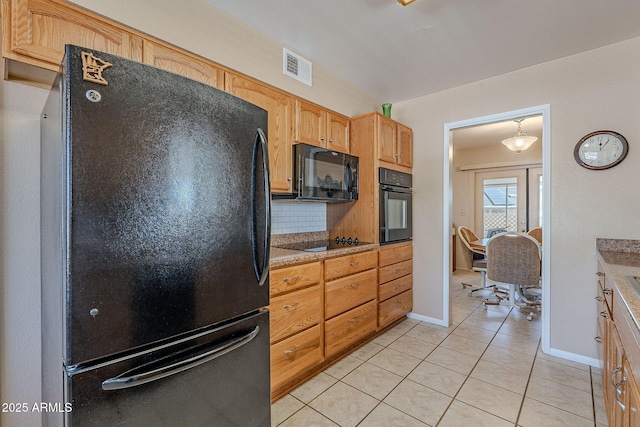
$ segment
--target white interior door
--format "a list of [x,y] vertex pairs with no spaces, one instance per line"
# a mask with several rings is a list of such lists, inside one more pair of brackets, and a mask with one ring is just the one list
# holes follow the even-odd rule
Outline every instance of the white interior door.
[[493,229],[505,229],[511,231],[527,231],[527,188],[526,169],[484,172],[476,172],[475,177],[475,215],[475,231],[478,237],[487,237],[487,233]]

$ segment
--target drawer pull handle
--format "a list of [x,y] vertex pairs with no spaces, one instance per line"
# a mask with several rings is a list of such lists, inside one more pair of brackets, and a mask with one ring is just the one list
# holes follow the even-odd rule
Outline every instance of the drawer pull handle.
[[283,281],[286,282],[291,282],[296,281],[301,278],[299,277],[301,276],[297,275],[291,278],[284,278]]
[[612,289],[608,288],[607,288],[603,290],[603,293],[606,295],[611,295],[612,293]]
[[394,288],[394,290],[397,290],[402,288],[404,286],[400,285],[396,285]]
[[289,355],[293,353],[297,352],[300,346],[298,345],[297,345],[291,350],[285,350],[284,353],[285,355]]
[[398,258],[402,255],[400,253],[396,253],[395,256],[397,258]]
[[604,275],[604,273],[602,272],[597,272],[596,275],[600,277],[603,277]]
[[616,385],[615,378],[616,374],[622,371],[622,366],[619,366],[612,371],[610,380],[613,387],[617,386]]
[[353,289],[353,288],[357,288],[360,284],[360,282],[355,282],[357,283],[352,283],[347,286],[349,287]]
[[354,268],[358,266],[359,265],[359,261],[355,261],[357,262],[353,262],[349,264],[350,266]]
[[608,314],[604,311],[601,311],[600,314],[602,317],[607,319],[609,318]]
[[300,303],[301,302],[297,302],[292,305],[285,305],[283,308],[287,310],[292,309],[293,309],[297,308]]
[[396,300],[395,303],[395,305],[402,305],[402,300]]
[[623,378],[620,382],[614,385],[614,389],[616,393],[615,396],[615,402],[619,405],[623,412],[626,410],[626,406],[619,400],[620,396],[622,396],[623,392],[620,388],[622,386],[626,383],[626,379]]
[[600,302],[604,301],[604,299],[600,296],[598,296],[594,298],[596,299],[596,300]]
[[400,273],[404,271],[401,269],[397,269],[393,271],[396,273]]
[[360,316],[357,316],[349,320],[349,323],[354,323],[358,321]]
[[598,336],[594,338],[595,341],[600,344],[603,342],[601,337]]

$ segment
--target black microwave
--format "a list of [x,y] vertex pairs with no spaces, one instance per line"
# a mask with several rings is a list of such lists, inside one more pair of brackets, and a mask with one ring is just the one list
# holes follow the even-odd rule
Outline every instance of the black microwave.
[[294,192],[296,199],[305,200],[331,202],[351,202],[358,199],[358,157],[320,147],[304,144],[296,144],[294,148]]

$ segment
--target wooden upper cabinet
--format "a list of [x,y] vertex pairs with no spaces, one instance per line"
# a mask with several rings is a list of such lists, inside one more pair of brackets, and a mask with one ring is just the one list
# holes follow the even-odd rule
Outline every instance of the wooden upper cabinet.
[[142,61],[142,38],[128,32],[68,3],[55,0],[2,0],[3,51],[3,57],[57,72],[63,57],[65,44],[72,44],[136,60]]
[[143,42],[143,62],[154,66],[192,79],[220,89],[224,89],[224,70],[211,64],[204,60],[156,42],[145,40]]
[[314,104],[306,102],[302,100],[296,99],[295,104],[295,142],[303,143],[348,153],[349,129],[349,122],[348,118],[328,111]]
[[326,147],[326,115],[323,109],[315,105],[296,99],[295,104],[295,114],[296,118],[295,135],[295,141],[298,142],[322,147]]
[[412,166],[412,129],[398,123],[397,126],[397,164],[404,166],[411,168]]
[[349,141],[350,123],[347,117],[331,113],[327,113],[327,129],[329,137],[329,143],[327,147],[337,151],[348,153],[349,151]]
[[268,126],[267,133],[270,167],[270,180],[272,192],[292,192],[292,127],[294,104],[294,99],[288,95],[271,87],[232,73],[226,72],[224,78],[226,91],[262,108],[268,112]]
[[397,134],[396,129],[396,122],[381,115],[377,115],[378,121],[377,120],[378,146],[378,158],[379,160],[391,163],[396,163],[395,151]]

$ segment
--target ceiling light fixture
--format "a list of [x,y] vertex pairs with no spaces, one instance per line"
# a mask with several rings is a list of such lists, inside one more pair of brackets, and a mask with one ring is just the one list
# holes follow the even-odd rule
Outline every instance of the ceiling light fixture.
[[521,131],[521,123],[524,119],[514,120],[518,125],[518,129],[516,134],[512,137],[502,140],[502,144],[511,150],[519,154],[523,151],[529,148],[538,138],[534,136],[529,136],[525,133]]
[[398,0],[398,1],[401,5],[406,6],[411,3],[415,1],[416,0]]

